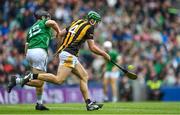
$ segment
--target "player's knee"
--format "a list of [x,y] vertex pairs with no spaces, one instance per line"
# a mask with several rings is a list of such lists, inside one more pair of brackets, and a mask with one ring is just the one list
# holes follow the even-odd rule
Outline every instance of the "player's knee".
[[81,77],[84,82],[87,82],[88,80],[88,74],[89,73],[85,72],[81,75],[83,76]]
[[57,79],[57,84],[61,84],[66,80],[63,79]]
[[41,88],[42,86],[43,88],[44,82],[43,81],[39,81],[37,84],[37,87]]
[[43,91],[43,87],[36,87],[36,91],[39,93]]

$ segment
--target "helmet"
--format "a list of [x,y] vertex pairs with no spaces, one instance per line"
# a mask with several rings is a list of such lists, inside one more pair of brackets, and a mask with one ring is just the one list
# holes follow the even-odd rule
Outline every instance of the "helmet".
[[88,19],[93,19],[98,22],[102,21],[101,20],[101,17],[99,13],[98,15],[98,13],[94,11],[90,11],[87,16]]
[[105,41],[103,44],[104,48],[112,48],[112,42],[110,41]]
[[34,15],[36,19],[40,19],[44,16],[46,18],[51,18],[51,16],[47,11],[41,10],[39,10],[35,12]]

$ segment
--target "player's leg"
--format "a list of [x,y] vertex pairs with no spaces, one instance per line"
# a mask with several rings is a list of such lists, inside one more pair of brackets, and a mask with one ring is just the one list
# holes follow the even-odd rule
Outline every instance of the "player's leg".
[[[48,108],[43,105],[43,93],[44,89],[43,88],[44,82],[40,80],[32,80],[32,81],[27,83],[26,85],[33,86],[36,84],[39,84],[41,86],[37,87],[36,88],[36,93],[37,103],[35,107],[36,110],[50,110]],[[33,73],[37,74],[38,73],[46,73],[44,71],[34,68],[31,69]]]
[[80,78],[80,89],[82,93],[84,100],[86,100],[90,99],[88,89],[87,82],[88,84],[88,75],[86,71],[80,63],[78,63],[75,67],[72,72],[77,76]]
[[119,76],[119,72],[117,71],[113,71],[112,73],[111,71],[110,82],[112,90],[112,97],[113,95],[112,100],[113,102],[117,102],[118,100],[118,94],[117,81]]
[[64,81],[71,72],[73,70],[71,68],[63,66],[64,65],[59,65],[57,75],[56,75],[49,73],[34,74],[31,74],[29,75],[31,80],[32,78],[33,80],[36,79],[40,80],[45,81],[56,84],[60,84],[64,82]]
[[108,102],[109,101],[108,96],[108,86],[109,76],[109,72],[105,72],[104,76],[103,77],[103,95],[104,93],[103,98],[104,102]]
[[[44,50],[39,48],[34,48],[36,49],[28,49],[26,56],[26,58],[28,61],[31,67],[32,68],[36,69],[37,72],[42,71],[46,71],[47,58],[47,54],[45,50],[44,52]],[[13,76],[12,75],[11,80],[8,85],[8,92],[10,93],[12,88],[16,86],[17,85],[21,85],[23,80],[23,78],[17,76]],[[36,80],[37,81],[33,81],[27,84],[27,85],[36,87],[40,87],[42,86],[42,82],[40,82]],[[34,71],[31,68],[32,72]]]
[[[43,49],[37,48],[39,49],[34,48],[36,49],[31,49],[27,51],[27,55],[26,57],[29,62],[30,62],[31,68],[32,73],[36,74],[41,73],[46,73],[47,63],[48,59],[47,52]],[[36,86],[36,93],[37,103],[35,107],[36,110],[49,110],[48,108],[43,105],[43,91],[44,91],[43,87],[44,81],[38,80],[32,80],[25,85],[33,86]],[[38,88],[37,86],[38,84]]]
[[62,52],[59,56],[59,59],[60,61],[57,73],[57,75],[56,75],[49,73],[33,74],[31,73],[27,75],[23,81],[23,83],[24,85],[27,81],[28,83],[28,80],[34,79],[38,79],[44,81],[50,82],[55,84],[59,84],[63,83],[67,76],[71,73],[72,69],[73,65],[74,67],[73,56],[66,52]]
[[[15,76],[11,76],[11,79],[9,83],[8,84],[7,90],[9,94],[13,88],[17,85],[21,85],[23,81],[23,78],[22,78]],[[30,83],[29,80],[26,84],[26,85],[34,87],[42,87],[43,83],[43,81],[37,80],[32,80]]]
[[39,80],[31,80],[30,82],[26,83],[26,85],[38,88],[38,87],[42,87],[43,83],[43,81]]
[[[36,74],[39,73],[44,73],[46,72],[47,62],[47,55],[46,51],[43,50],[45,49],[36,48],[34,49],[30,49],[27,51],[26,58],[29,62],[30,64],[32,73]],[[43,86],[44,82],[39,80],[31,80],[30,82],[26,83],[26,85],[36,87],[37,104],[35,108],[37,110],[50,110],[44,106],[43,103],[42,94],[43,96]],[[23,78],[18,78],[18,76],[15,80],[15,83],[18,84],[22,84]],[[9,87],[9,89],[11,88],[13,87]]]
[[[38,80],[31,80],[30,82],[26,83],[26,85],[38,88],[42,89],[41,88],[43,87],[44,81]],[[36,74],[41,73],[45,73],[45,71],[37,69],[32,67],[31,69],[32,73]]]
[[114,78],[110,78],[110,82],[112,90],[112,97],[113,95],[112,100],[113,102],[117,102],[118,101],[117,96],[117,87],[116,83],[117,81],[115,80],[118,80]]
[[97,110],[100,108],[102,108],[103,104],[97,104],[97,103],[90,100],[89,92],[88,91],[88,84],[87,86],[88,82],[88,75],[86,71],[82,65],[78,62],[72,72],[77,76],[80,78],[80,89],[84,99],[86,103],[86,107],[88,111]]

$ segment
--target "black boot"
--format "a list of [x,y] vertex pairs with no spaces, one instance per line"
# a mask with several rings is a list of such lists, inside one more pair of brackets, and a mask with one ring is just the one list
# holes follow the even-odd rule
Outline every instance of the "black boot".
[[35,107],[36,110],[41,110],[41,111],[45,110],[49,110],[50,109],[46,107],[42,104],[38,104],[38,102]]
[[88,104],[86,104],[87,111],[90,111],[97,110],[103,107],[103,104],[99,104],[95,102],[91,101],[93,102],[91,102]]
[[12,89],[12,88],[16,86],[16,76],[11,76],[11,79],[7,87],[7,92],[10,93]]

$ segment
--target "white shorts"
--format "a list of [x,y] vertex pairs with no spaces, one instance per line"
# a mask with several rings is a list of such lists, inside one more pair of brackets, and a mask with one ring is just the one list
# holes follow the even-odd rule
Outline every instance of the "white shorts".
[[47,68],[47,65],[48,57],[47,53],[44,49],[40,48],[35,48],[33,49],[28,49],[27,51],[26,58],[29,62],[31,67],[35,68],[36,69],[42,70],[42,71],[46,72]]
[[78,58],[75,56],[65,51],[63,51],[59,54],[59,58],[60,62],[59,64],[64,66],[74,68],[77,63],[79,63]]
[[104,75],[105,78],[118,78],[120,74],[120,72],[118,71],[112,71],[114,72],[110,71],[106,71]]

